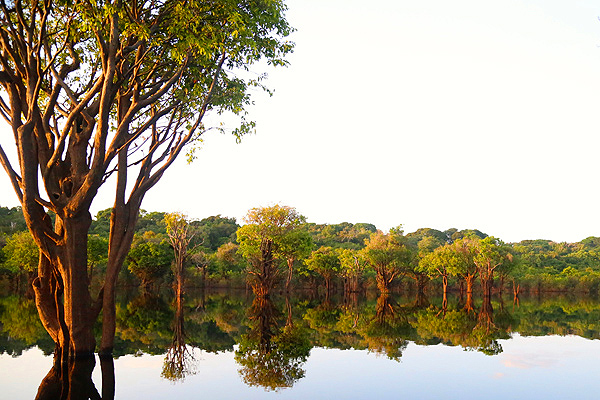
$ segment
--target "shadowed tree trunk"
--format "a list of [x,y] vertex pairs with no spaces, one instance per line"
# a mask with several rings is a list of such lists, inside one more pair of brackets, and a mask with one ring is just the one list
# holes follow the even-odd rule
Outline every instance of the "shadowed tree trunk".
[[35,398],[37,400],[80,400],[84,399],[99,400],[114,400],[115,386],[114,363],[112,357],[105,357],[100,359],[101,366],[102,388],[102,397],[96,388],[92,380],[92,373],[95,366],[95,360],[93,356],[68,359],[68,362],[63,362],[64,357],[57,350],[54,357],[53,366],[41,383]]

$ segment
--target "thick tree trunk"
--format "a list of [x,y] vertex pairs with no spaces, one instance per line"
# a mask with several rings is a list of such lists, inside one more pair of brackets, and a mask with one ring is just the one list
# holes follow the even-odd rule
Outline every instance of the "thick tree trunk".
[[[38,270],[38,276],[32,283],[39,315],[43,325],[60,349],[63,357],[70,357],[92,355],[95,349],[95,340],[92,328],[99,311],[93,304],[89,290],[89,281],[87,267],[87,236],[91,221],[90,213],[86,211],[75,216],[63,217],[57,216],[56,227],[56,236],[62,238],[52,253],[40,251]],[[40,233],[39,226],[32,230],[34,237]],[[36,242],[44,244],[44,239],[39,235]]]
[[473,293],[473,284],[475,277],[475,275],[467,275],[466,277],[465,275],[466,289],[466,296],[467,294],[465,309],[469,312],[473,311],[474,309],[474,303],[472,295]]
[[59,260],[59,264],[64,286],[63,300],[65,321],[70,337],[70,355],[80,355],[93,354],[95,350],[95,340],[92,329],[97,314],[92,307],[92,301],[89,289],[89,280],[87,272],[87,241],[88,231],[91,224],[91,217],[88,211],[75,218],[68,218],[61,222],[64,230],[65,245]]
[[484,298],[490,298],[492,293],[493,282],[493,278],[488,278],[490,279],[482,279],[482,293]]
[[376,280],[377,286],[381,294],[387,294],[390,292],[389,281],[386,276],[385,272],[377,271],[376,278]]
[[466,292],[468,296],[471,295],[472,295],[473,289],[473,284],[475,276],[471,275],[467,275],[465,278],[466,286]]

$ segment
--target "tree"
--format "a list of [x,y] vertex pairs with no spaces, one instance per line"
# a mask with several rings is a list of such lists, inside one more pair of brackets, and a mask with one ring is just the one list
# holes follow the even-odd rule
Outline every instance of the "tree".
[[174,252],[174,268],[176,297],[177,301],[181,301],[185,276],[185,264],[188,258],[188,247],[194,235],[188,222],[186,216],[180,213],[167,213],[164,217],[168,237]]
[[34,278],[36,269],[39,261],[39,250],[32,237],[28,231],[23,231],[14,234],[7,238],[6,244],[2,249],[6,260],[4,264],[15,275],[17,288],[19,288],[22,274],[26,273],[29,277],[30,284]]
[[332,279],[336,274],[340,272],[341,266],[338,252],[331,247],[322,247],[317,250],[313,251],[309,257],[305,261],[307,268],[317,273],[323,277],[325,281],[326,292],[328,296],[332,290],[332,284],[331,286]]
[[499,239],[490,236],[483,239],[473,239],[469,242],[473,249],[472,251],[474,255],[473,261],[478,268],[484,297],[490,298],[495,271],[503,265],[508,270],[511,265],[513,258],[512,254],[508,251],[508,247]]
[[239,273],[244,269],[243,264],[244,261],[239,253],[239,246],[234,243],[230,242],[219,246],[214,256],[216,271],[221,277],[225,278],[233,273]]
[[363,274],[366,267],[366,262],[361,251],[350,249],[344,249],[340,251],[339,256],[341,272],[342,276],[347,280],[347,284],[345,286],[345,290],[349,292],[359,292],[359,281]]
[[141,285],[144,289],[148,289],[159,279],[164,277],[168,272],[173,260],[173,252],[170,247],[167,239],[163,236],[154,234],[153,232],[146,232],[145,234],[136,236],[127,258],[129,262],[129,270],[140,279]]
[[298,260],[305,258],[309,255],[313,247],[312,237],[304,227],[300,227],[291,231],[286,236],[282,237],[278,251],[286,261],[287,267],[288,267],[285,287],[287,292],[290,292],[294,269],[294,263]]
[[[233,112],[241,117],[241,127],[233,131],[238,139],[253,128],[253,123],[244,119],[244,107],[250,103],[249,87],[262,86],[260,75],[238,73],[263,59],[274,65],[285,65],[285,57],[294,46],[285,40],[291,30],[285,18],[283,0],[254,1],[240,0],[139,2],[134,0],[93,2],[48,0],[0,3],[0,83],[4,95],[0,100],[0,113],[11,128],[15,145],[13,158],[0,146],[0,159],[21,205],[27,226],[41,251],[38,278],[34,283],[41,321],[64,354],[90,354],[96,348],[92,326],[102,310],[102,337],[100,353],[112,353],[115,328],[115,292],[117,276],[132,242],[139,209],[145,194],[155,185],[186,146],[198,139],[206,130],[202,121],[207,112]],[[111,214],[109,248],[106,276],[100,298],[92,299],[89,289],[87,271],[87,235],[91,220],[89,209],[101,186],[112,176],[115,183],[115,201]],[[55,222],[48,216],[49,211],[56,214]],[[18,169],[10,160],[18,159]]]
[[367,241],[364,250],[364,255],[371,268],[375,271],[376,277],[377,285],[381,293],[389,293],[391,284],[396,276],[402,273],[409,258],[409,251],[405,245],[401,243],[402,235],[401,228],[391,230],[388,235],[381,232],[373,233]]
[[[254,208],[250,210],[245,218],[246,225],[239,228],[237,232],[237,238],[240,253],[249,261],[249,272],[254,278],[253,283],[253,289],[257,295],[267,294],[272,288],[279,273],[279,265],[287,261],[288,271],[288,280],[291,280],[291,271],[294,261],[305,252],[309,242],[308,235],[300,232],[304,230],[305,217],[298,213],[295,208],[276,204],[270,207]],[[299,248],[294,248],[294,244],[298,244]]]
[[443,300],[444,308],[447,304],[447,298],[448,282],[449,276],[451,276],[457,263],[456,259],[457,254],[451,250],[451,246],[448,244],[437,248],[432,252],[426,254],[420,259],[418,269],[423,272],[427,273],[429,277],[434,278],[438,276],[442,278],[443,296]]

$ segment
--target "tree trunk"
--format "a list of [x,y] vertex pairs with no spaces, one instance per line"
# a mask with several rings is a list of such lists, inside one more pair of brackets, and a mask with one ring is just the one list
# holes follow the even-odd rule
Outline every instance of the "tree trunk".
[[76,356],[86,354],[92,354],[95,350],[95,340],[92,330],[93,325],[97,315],[92,308],[92,301],[89,289],[89,281],[87,273],[87,241],[88,231],[91,224],[91,217],[88,211],[81,216],[64,220],[62,227],[65,231],[65,246],[63,254],[59,259],[61,273],[63,277],[64,291],[63,296],[65,321],[70,337],[70,354]]
[[294,259],[292,258],[288,258],[287,260],[288,272],[286,281],[286,285],[285,287],[286,293],[290,293],[291,287],[291,283],[293,275],[293,269]]
[[418,293],[424,294],[426,287],[429,281],[429,278],[425,275],[419,275],[417,278],[417,289]]
[[376,280],[377,286],[381,294],[388,294],[390,291],[388,280],[386,277],[384,272],[380,272],[378,271],[376,275]]
[[[99,354],[104,355],[112,354],[114,346],[114,339],[116,328],[116,304],[115,299],[118,276],[132,243],[139,210],[142,198],[131,199],[126,205],[122,199],[124,187],[119,187],[114,207],[111,215],[109,245],[107,268],[102,296],[102,336]],[[119,175],[123,172],[119,168]],[[121,180],[125,178],[119,177]]]
[[465,278],[466,286],[466,292],[468,296],[471,295],[472,295],[473,289],[473,283],[475,276],[471,275],[467,275]]
[[[91,215],[87,211],[74,216],[64,217],[57,216],[55,229],[57,236],[62,238],[52,253],[40,251],[40,259],[38,267],[38,276],[32,283],[39,315],[43,325],[60,349],[64,357],[88,356],[94,353],[95,347],[95,340],[92,328],[99,311],[93,304],[89,290],[89,280],[87,270],[87,236],[91,221]],[[39,226],[32,230],[34,236],[40,233]],[[45,239],[38,236],[36,242],[43,244]],[[52,258],[47,257],[51,254]]]
[[447,296],[448,282],[448,276],[446,275],[442,275],[443,293],[445,298]]
[[490,298],[492,293],[493,282],[493,278],[485,278],[487,279],[482,279],[482,293],[484,298]]

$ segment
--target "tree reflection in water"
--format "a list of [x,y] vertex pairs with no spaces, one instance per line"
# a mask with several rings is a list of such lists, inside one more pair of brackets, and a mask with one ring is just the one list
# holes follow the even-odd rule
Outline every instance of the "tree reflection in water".
[[359,332],[363,335],[367,344],[367,348],[375,353],[385,355],[392,360],[399,361],[408,344],[409,332],[411,328],[404,310],[396,306],[389,294],[381,294],[377,299],[375,316],[368,321],[364,326],[359,328]]
[[235,353],[235,360],[241,366],[239,372],[244,382],[250,386],[260,386],[269,391],[276,391],[282,388],[292,387],[296,381],[304,377],[305,372],[302,367],[310,353],[311,345],[307,335],[302,329],[295,326],[290,318],[286,318],[288,322],[281,330],[278,326],[277,319],[279,312],[270,298],[266,296],[257,296],[254,300],[249,312],[252,329],[248,334],[242,335],[238,348]]
[[166,379],[173,381],[183,381],[186,377],[197,373],[197,361],[187,345],[186,344],[186,337],[184,323],[183,299],[181,294],[176,294],[176,302],[175,300],[176,310],[173,325],[173,338],[171,346],[167,349],[163,365],[161,376]]
[[476,350],[488,355],[495,355],[502,352],[502,347],[497,339],[506,339],[510,338],[509,330],[512,323],[510,316],[506,312],[501,312],[498,321],[494,321],[494,311],[490,297],[484,299],[478,313],[474,308],[474,303],[469,301],[470,307],[460,307],[454,310],[440,309],[430,307],[418,313],[414,324],[417,330],[417,336],[422,340],[428,342],[434,342],[438,341],[451,346],[460,346],[467,349]]
[[[600,306],[597,299],[573,299],[565,297],[539,298],[523,297],[519,307],[515,304],[505,306],[500,297],[471,299],[465,303],[465,299],[434,297],[429,301],[422,297],[382,295],[378,298],[365,296],[355,300],[333,298],[321,302],[309,297],[290,299],[256,297],[248,308],[248,299],[243,292],[214,292],[203,300],[190,296],[190,302],[204,306],[184,309],[182,301],[169,308],[168,300],[156,294],[143,293],[132,299],[125,299],[117,308],[117,338],[114,355],[139,354],[162,355],[165,361],[162,372],[164,379],[180,380],[196,372],[195,360],[191,357],[196,348],[208,352],[232,352],[235,344],[240,344],[234,354],[241,378],[247,384],[275,391],[292,386],[305,375],[304,366],[312,346],[342,349],[367,350],[399,361],[410,341],[420,345],[446,344],[493,355],[503,352],[500,339],[509,339],[512,332],[518,332],[523,336],[556,334],[561,335],[573,334],[592,339],[600,339]],[[70,364],[62,360],[59,351],[47,375],[39,386],[37,399],[110,399],[114,397],[115,373],[112,359],[78,359]],[[0,299],[0,353],[16,356],[37,345],[45,354],[51,354],[54,345],[45,331],[26,322],[35,320],[37,309],[24,299],[11,296]],[[102,368],[102,387],[93,385],[91,375],[94,365]]]
[[102,395],[99,393],[92,380],[92,372],[95,366],[95,360],[94,356],[69,359],[66,361],[62,360],[60,348],[55,353],[53,365],[51,369],[43,380],[38,389],[35,400],[84,400],[88,399],[95,400],[99,399],[108,400],[113,400],[115,393],[115,378],[114,365],[112,357],[101,357],[100,360],[102,375]]

